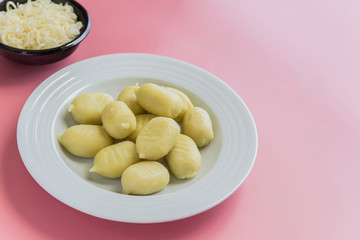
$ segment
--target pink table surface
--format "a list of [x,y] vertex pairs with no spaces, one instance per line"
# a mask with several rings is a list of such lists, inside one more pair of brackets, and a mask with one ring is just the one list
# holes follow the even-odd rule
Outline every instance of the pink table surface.
[[[279,0],[275,1],[257,0],[180,0],[176,1],[160,0],[107,1],[79,0],[90,12],[93,24],[90,34],[73,55],[57,63],[41,66],[26,66],[14,63],[0,57],[0,102],[1,106],[0,145],[0,239],[278,239],[360,239],[360,75],[360,0]],[[16,123],[23,105],[33,90],[48,77],[64,67],[81,60],[100,55],[127,52],[151,53],[180,59],[199,66],[218,76],[235,90],[250,108],[257,125],[259,137],[259,151],[253,170],[242,186],[226,200],[214,208],[193,217],[172,222],[156,224],[133,224],[109,221],[87,215],[71,208],[52,197],[37,184],[24,167],[17,148],[16,137]]]

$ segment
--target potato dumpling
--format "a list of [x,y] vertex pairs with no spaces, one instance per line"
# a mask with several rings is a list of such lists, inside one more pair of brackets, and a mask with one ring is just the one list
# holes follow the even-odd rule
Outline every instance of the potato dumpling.
[[105,93],[99,92],[95,92],[93,93],[85,93],[78,96],[72,101],[68,108],[68,110],[71,114],[73,118],[77,123],[84,124],[94,124],[101,125],[101,116],[102,112],[106,105],[114,101],[113,97]]
[[124,170],[131,165],[140,161],[136,148],[134,143],[130,141],[124,141],[119,143],[111,145],[102,149],[95,155],[93,167],[88,171],[95,172],[100,175],[104,177],[111,178],[120,178]]
[[174,146],[166,157],[166,160],[169,166],[171,172],[179,179],[192,178],[196,176],[201,166],[201,155],[197,146],[193,140],[189,137],[185,135],[181,134],[178,139],[176,145]]
[[128,106],[124,102],[120,101],[116,101],[107,105],[104,109],[102,114],[102,118],[103,126],[109,135],[117,139],[122,139],[128,137],[136,127],[136,120],[135,116]]
[[181,91],[178,90],[174,88],[168,87],[166,87],[164,88],[172,92],[173,92],[178,95],[181,99],[183,103],[182,105],[182,109],[178,116],[173,119],[178,122],[182,122],[183,118],[183,117],[188,109],[193,107],[193,105],[192,103],[186,94]]
[[128,105],[128,106],[132,111],[135,115],[142,114],[146,113],[146,110],[143,109],[138,102],[137,99],[135,92],[135,88],[136,89],[140,87],[137,85],[132,85],[134,86],[129,86],[123,89],[118,96],[117,100],[122,101]]
[[131,141],[135,142],[137,137],[139,133],[148,122],[155,117],[156,117],[156,115],[150,114],[139,114],[141,115],[136,115],[136,127],[135,129],[127,139]]
[[182,109],[182,105],[183,103],[180,97],[176,93],[172,92],[161,86],[151,83],[146,83],[135,90],[136,95],[139,103],[144,109],[153,114],[165,117],[174,118],[178,116]]
[[168,170],[160,163],[156,161],[142,161],[132,165],[126,169],[123,173],[121,180],[122,187],[122,191],[124,194],[145,195],[151,194],[157,192],[161,190],[169,183],[170,177]]
[[183,120],[183,126],[184,134],[192,138],[195,142],[198,147],[202,147],[207,145],[213,140],[214,136],[211,119],[210,118],[208,113],[203,109],[199,107],[193,107],[188,110],[185,114]]
[[65,131],[62,136],[57,136],[59,143],[72,154],[79,157],[91,158],[95,156],[97,152],[103,148],[113,144],[113,140],[105,130],[101,126],[97,125],[74,125]]
[[141,159],[155,160],[159,159],[167,154],[173,147],[175,145],[180,134],[180,126],[173,119],[164,117],[155,117],[148,122],[141,131],[138,135],[136,142],[136,147],[138,152]]

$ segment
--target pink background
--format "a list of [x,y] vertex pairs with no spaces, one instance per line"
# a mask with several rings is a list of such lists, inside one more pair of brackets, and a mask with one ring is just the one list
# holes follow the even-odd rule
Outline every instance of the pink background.
[[[0,239],[278,239],[360,239],[360,38],[360,0],[238,0],[171,0],[151,0],[116,1],[78,0],[88,9],[93,23],[91,32],[75,53],[66,59],[57,63],[41,66],[26,66],[14,63],[0,57],[0,101],[1,107],[0,144]],[[22,107],[29,95],[43,80],[64,67],[81,60],[100,55],[124,52],[135,52],[157,54],[180,59],[199,66],[218,76],[238,93],[250,108],[257,125],[259,137],[259,151],[253,170],[242,186],[230,197],[219,205],[201,214],[179,221],[157,224],[132,224],[108,221],[90,216],[73,209],[58,201],[42,189],[31,177],[22,163],[16,144],[16,124]]]

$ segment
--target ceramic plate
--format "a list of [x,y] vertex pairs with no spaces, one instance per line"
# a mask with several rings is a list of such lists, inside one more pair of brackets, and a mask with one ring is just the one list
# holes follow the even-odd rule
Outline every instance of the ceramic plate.
[[[144,54],[113,54],[88,59],[66,67],[49,77],[36,88],[25,104],[19,118],[17,132],[18,147],[25,166],[36,181],[50,194],[64,203],[78,210],[97,217],[123,222],[144,223],[165,222],[193,216],[213,207],[228,197],[241,185],[248,175],[254,163],[257,151],[257,133],[254,121],[248,108],[239,96],[219,78],[200,68],[182,61],[166,57]],[[100,91],[111,94],[115,99],[123,88],[130,85],[147,83],[148,82],[174,87],[186,93],[195,105],[207,110],[212,120],[215,138],[209,145],[201,149],[202,165],[197,177],[189,180],[178,180],[172,177],[168,186],[158,193],[147,196],[139,196],[125,195],[121,193],[121,179],[104,179],[95,173],[88,173],[94,160],[74,157],[61,147],[57,141],[56,135],[61,135],[69,127],[76,124],[67,110],[69,104],[79,94],[89,92]]]

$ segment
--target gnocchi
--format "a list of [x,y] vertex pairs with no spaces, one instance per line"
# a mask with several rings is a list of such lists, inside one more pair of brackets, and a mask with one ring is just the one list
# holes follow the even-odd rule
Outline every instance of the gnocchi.
[[113,97],[105,93],[99,92],[92,93],[85,93],[78,96],[72,101],[68,108],[68,110],[71,114],[73,118],[77,123],[84,124],[94,124],[101,125],[102,121],[101,120],[101,116],[102,112],[106,105],[114,101],[115,101]]
[[74,125],[65,131],[62,136],[57,136],[59,143],[68,151],[72,154],[79,157],[90,158],[94,157],[98,151],[99,151],[103,148],[113,144],[113,140],[105,130],[101,126],[97,125]]
[[154,160],[160,159],[160,158],[165,156],[173,147],[175,145],[180,134],[180,127],[173,119],[164,117],[155,117],[148,122],[140,132],[136,140],[136,148],[138,152],[141,159]]
[[120,101],[116,101],[107,105],[104,109],[102,113],[102,118],[103,126],[110,136],[117,139],[122,139],[128,137],[136,127],[136,120],[135,116],[128,106],[124,102]]
[[208,113],[203,109],[199,107],[193,107],[186,112],[184,116],[183,123],[184,134],[192,138],[195,142],[198,147],[203,147],[207,145],[213,140],[214,136],[211,119],[210,118]]
[[135,88],[136,89],[140,87],[137,85],[132,85],[134,86],[129,86],[123,89],[118,96],[117,100],[122,101],[127,104],[134,114],[137,115],[146,113],[146,109],[145,111],[138,102],[137,99],[135,92]]
[[181,111],[180,112],[177,117],[176,117],[173,119],[177,122],[182,122],[184,116],[187,110],[193,107],[193,105],[192,103],[186,94],[174,88],[169,87],[165,87],[167,90],[176,94],[181,98],[182,102],[183,102]]
[[127,139],[131,141],[136,142],[136,139],[138,135],[143,128],[149,121],[155,117],[156,117],[156,115],[150,114],[139,114],[141,115],[136,115],[136,127],[132,133],[131,134]]
[[165,88],[161,86],[151,83],[147,83],[142,85],[137,89],[135,91],[139,104],[146,110],[151,113],[157,115],[165,117],[173,118],[177,117],[180,113],[183,107],[183,103],[181,99],[178,95],[173,92],[169,91]]
[[124,141],[119,143],[111,145],[102,149],[95,155],[94,160],[93,167],[88,171],[95,172],[100,175],[104,177],[111,178],[120,178],[124,170],[131,165],[140,161],[136,148],[134,143],[130,141]]
[[197,146],[193,140],[189,137],[185,135],[181,134],[180,135],[176,144],[171,150],[167,156],[166,155],[166,160],[172,173],[179,179],[192,178],[197,174],[201,166],[201,155]]
[[[160,191],[170,183],[170,174],[179,179],[187,179],[194,178],[200,170],[202,162],[202,158],[199,148],[207,146],[214,138],[213,126],[208,112],[204,109],[194,105],[188,96],[183,92],[175,88],[162,86],[152,83],[146,83],[140,86],[136,85],[128,86],[121,90],[116,100],[110,95],[100,92],[81,94],[72,101],[68,108],[74,120],[79,124],[69,127],[61,136],[57,136],[58,142],[69,152],[77,157],[93,158],[93,163],[89,171],[107,178],[120,179],[123,194],[144,195],[152,194]],[[165,166],[157,160],[162,158],[166,159]]]
[[142,195],[146,195],[154,193],[159,191],[166,187],[170,180],[170,175],[166,167],[160,163],[156,161],[142,161],[132,165],[126,169],[123,173],[121,180],[122,188],[122,193],[125,194]]

